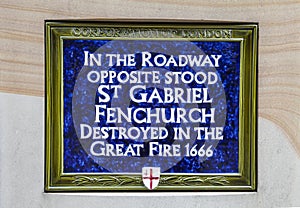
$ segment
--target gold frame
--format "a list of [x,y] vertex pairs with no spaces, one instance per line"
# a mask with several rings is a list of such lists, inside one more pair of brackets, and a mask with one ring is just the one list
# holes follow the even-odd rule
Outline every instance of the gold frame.
[[[241,41],[240,81],[239,116],[240,120],[239,127],[239,174],[161,174],[160,184],[155,191],[256,191],[257,185],[257,81],[258,37],[258,23],[252,23],[182,21],[176,21],[126,20],[75,21],[56,21],[50,20],[45,22],[45,95],[45,121],[45,188],[45,192],[70,191],[131,191],[143,191],[148,190],[143,186],[141,175],[133,174],[69,174],[63,173],[62,164],[63,120],[62,61],[62,41],[63,37],[90,39],[140,39],[165,38],[172,39],[174,34],[185,40],[194,40]],[[156,30],[146,38],[142,32],[146,30]],[[197,37],[188,32],[198,30]],[[129,36],[127,31],[134,32],[136,37]],[[111,28],[114,33],[98,28]]]

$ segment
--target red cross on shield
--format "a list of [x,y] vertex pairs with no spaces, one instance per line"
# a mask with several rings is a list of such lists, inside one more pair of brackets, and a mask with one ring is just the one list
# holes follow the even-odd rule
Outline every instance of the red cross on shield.
[[143,167],[142,170],[142,176],[144,185],[150,190],[152,190],[158,186],[160,177],[160,167]]

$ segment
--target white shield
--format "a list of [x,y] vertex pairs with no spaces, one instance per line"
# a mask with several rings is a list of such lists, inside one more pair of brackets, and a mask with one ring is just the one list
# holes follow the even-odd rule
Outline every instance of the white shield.
[[156,187],[158,186],[160,177],[160,167],[143,167],[142,170],[142,176],[144,185],[150,190],[152,190]]

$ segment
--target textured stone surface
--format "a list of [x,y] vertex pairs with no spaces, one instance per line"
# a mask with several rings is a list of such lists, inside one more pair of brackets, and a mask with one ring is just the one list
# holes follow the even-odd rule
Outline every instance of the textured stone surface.
[[252,21],[259,22],[259,64],[258,83],[259,89],[258,110],[259,116],[267,119],[279,125],[289,136],[289,140],[296,148],[300,157],[300,98],[300,87],[299,83],[300,73],[300,61],[299,57],[300,49],[300,8],[299,0],[280,1],[276,0],[251,0],[235,1],[225,0],[221,1],[215,0],[208,1],[204,0],[143,0],[103,0],[99,1],[91,0],[82,1],[62,0],[53,0],[49,1],[33,0],[28,1],[20,0],[0,0],[0,49],[0,91],[14,93],[40,96],[44,96],[44,19],[53,19],[121,18],[150,19],[184,19],[230,21]]

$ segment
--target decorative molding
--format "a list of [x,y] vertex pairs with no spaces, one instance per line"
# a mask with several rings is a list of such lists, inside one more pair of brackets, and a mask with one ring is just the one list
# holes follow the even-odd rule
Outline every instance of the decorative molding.
[[77,37],[110,37],[117,38],[115,37],[130,38],[187,38],[191,39],[198,38],[226,38],[224,39],[232,38],[232,30],[228,29],[210,29],[174,28],[129,28],[125,27],[121,28],[107,27],[102,28],[94,27],[73,27],[71,33],[71,34]]
[[107,175],[103,176],[96,177],[90,176],[77,176],[73,177],[76,179],[71,183],[73,183],[79,186],[95,184],[96,185],[106,186],[110,186],[131,185],[142,184],[142,178],[139,176],[118,176]]
[[[134,185],[142,185],[142,176],[119,176],[105,175],[103,176],[74,176],[75,180],[71,183],[81,186],[88,185],[110,186],[114,186],[127,185],[127,186]],[[222,176],[211,176],[207,177],[201,176],[179,176],[176,175],[172,176],[161,176],[159,184],[162,186],[166,185],[170,186],[174,185],[179,186],[187,186],[202,185],[216,185],[221,186],[228,185],[230,182],[226,177]]]
[[222,176],[213,176],[209,177],[197,176],[165,176],[167,177],[162,177],[160,180],[160,184],[169,185],[187,186],[191,186],[204,184],[211,185],[226,185],[230,183],[230,182],[226,177]]

